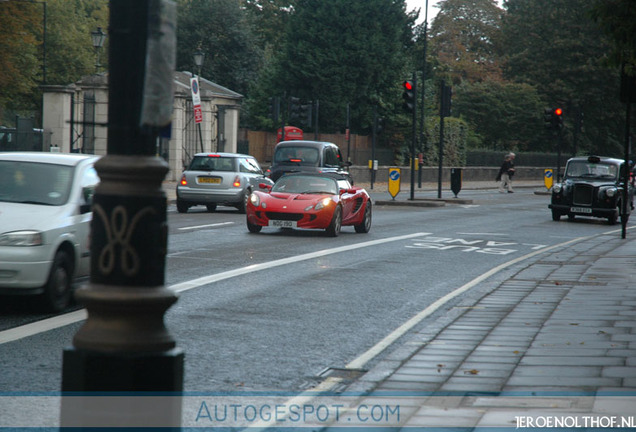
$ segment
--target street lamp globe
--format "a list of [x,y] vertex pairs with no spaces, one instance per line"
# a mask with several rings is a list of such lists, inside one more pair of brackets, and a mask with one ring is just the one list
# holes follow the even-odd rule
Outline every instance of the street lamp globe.
[[101,27],[97,27],[97,29],[91,32],[91,36],[93,47],[95,48],[96,58],[95,69],[95,73],[98,73],[100,64],[99,57],[100,51],[102,47],[106,37],[106,33],[102,29]]
[[104,32],[103,31],[101,27],[97,27],[96,31],[91,32],[92,43],[94,48],[97,49],[102,48],[104,42],[106,37],[106,33]]
[[198,49],[193,55],[195,65],[200,69],[202,67],[204,60],[205,54],[200,50],[202,49]]

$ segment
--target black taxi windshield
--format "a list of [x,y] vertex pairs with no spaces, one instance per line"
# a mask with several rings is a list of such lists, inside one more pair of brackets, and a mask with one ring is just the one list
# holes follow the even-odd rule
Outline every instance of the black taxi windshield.
[[569,161],[565,174],[565,178],[601,179],[604,180],[617,180],[619,171],[618,166],[614,164],[598,163],[594,163],[587,161]]

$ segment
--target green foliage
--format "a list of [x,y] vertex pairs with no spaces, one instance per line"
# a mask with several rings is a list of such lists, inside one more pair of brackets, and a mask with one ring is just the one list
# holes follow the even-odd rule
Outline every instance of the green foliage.
[[[469,125],[461,119],[451,117],[447,117],[444,121],[443,156],[443,166],[465,166],[466,162],[466,156]],[[440,123],[439,117],[432,117],[429,121],[429,126],[427,130],[428,151],[425,155],[424,164],[434,166],[439,164]]]
[[[32,116],[40,104],[41,94],[38,86],[43,83],[65,85],[77,81],[84,75],[94,72],[95,54],[90,35],[98,26],[108,29],[108,0],[45,0],[36,2],[8,1],[0,2],[0,85],[0,117],[5,122],[9,112],[18,113],[24,116]],[[107,54],[106,45],[102,52],[101,61],[103,65],[107,64]],[[46,15],[46,39],[44,35],[44,19]],[[44,49],[46,45],[46,65],[44,65]],[[44,66],[46,66],[46,83],[44,79]]]
[[535,87],[548,107],[561,106],[564,110],[564,141],[569,150],[573,148],[573,141],[576,124],[574,112],[580,111],[584,114],[585,122],[582,130],[576,129],[578,151],[609,155],[615,154],[620,145],[622,107],[618,100],[619,88],[618,71],[605,69],[601,58],[610,50],[610,45],[590,16],[590,12],[595,0],[507,0],[504,4],[507,9],[502,25],[503,37],[508,57],[505,76],[512,81],[531,84]]
[[[92,45],[91,32],[101,26],[106,33],[108,26],[108,2],[104,0],[78,0],[71,2],[64,0],[47,0],[48,9],[47,30],[47,84],[67,85],[74,82],[84,76],[95,72],[96,53]],[[100,53],[101,72],[106,71],[108,63],[108,36]]]
[[464,83],[457,87],[455,100],[453,104],[454,114],[466,120],[472,129],[481,139],[479,146],[493,149],[510,150],[537,149],[546,141],[542,139],[544,130],[543,117],[543,104],[538,94],[534,88],[526,84],[516,84],[493,81],[485,81],[478,83]]
[[357,132],[369,130],[373,105],[383,107],[399,97],[397,88],[405,75],[406,53],[404,48],[411,44],[412,21],[405,13],[405,1],[381,0],[298,0],[285,30],[285,42],[280,51],[274,53],[274,61],[265,68],[272,75],[262,76],[257,93],[261,98],[282,95],[298,97],[304,100],[320,100],[320,131],[328,132],[342,130],[345,124],[346,107],[349,102],[352,129]]
[[41,50],[42,30],[42,10],[37,5],[13,2],[0,2],[0,63],[0,113],[2,108],[16,110],[30,104],[30,97],[37,85],[42,79],[42,54]]
[[256,80],[262,61],[262,51],[249,20],[240,0],[178,0],[177,52],[177,69],[199,73],[194,63],[193,55],[199,48],[206,54],[201,71],[201,76],[242,94],[246,94],[252,81]]
[[444,72],[450,76],[453,84],[458,84],[466,80],[473,82],[488,79],[495,79],[501,76],[500,63],[500,50],[499,43],[501,16],[503,12],[496,4],[494,0],[441,0],[438,5],[441,9],[431,25],[432,53],[442,65]]
[[610,36],[613,42],[611,51],[608,54],[608,63],[616,67],[625,65],[626,73],[632,76],[636,76],[636,6],[633,0],[596,0],[596,1],[591,11],[591,15],[605,33]]

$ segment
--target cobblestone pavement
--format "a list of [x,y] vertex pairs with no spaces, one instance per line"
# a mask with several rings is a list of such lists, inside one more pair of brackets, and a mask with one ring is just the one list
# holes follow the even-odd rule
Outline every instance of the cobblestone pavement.
[[542,427],[553,426],[576,427],[636,426],[636,243],[633,230],[627,230],[627,239],[622,239],[619,230],[573,242],[565,247],[542,253],[531,263],[475,303],[455,309],[458,315],[442,327],[418,333],[348,388],[352,392],[363,392],[368,397],[358,403],[377,403],[379,397],[401,404],[401,427]]

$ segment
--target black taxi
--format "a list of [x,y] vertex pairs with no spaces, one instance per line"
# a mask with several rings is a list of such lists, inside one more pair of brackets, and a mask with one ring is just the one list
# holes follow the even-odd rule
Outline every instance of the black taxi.
[[563,216],[567,216],[570,221],[578,216],[602,218],[606,218],[610,224],[615,224],[620,217],[628,218],[633,205],[633,198],[634,190],[632,182],[628,180],[628,201],[627,212],[623,215],[624,172],[627,168],[624,160],[605,157],[590,156],[586,157],[575,157],[568,160],[562,181],[553,186],[550,208],[552,212],[552,220],[557,221]]

